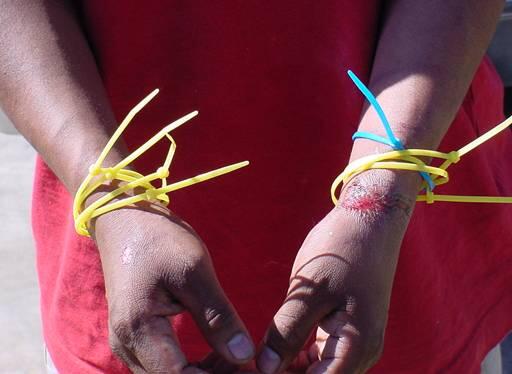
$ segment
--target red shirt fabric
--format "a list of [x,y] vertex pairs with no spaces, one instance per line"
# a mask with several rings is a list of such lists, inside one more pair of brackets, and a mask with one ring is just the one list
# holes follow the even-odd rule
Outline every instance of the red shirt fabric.
[[[172,209],[190,223],[207,243],[223,287],[247,325],[255,341],[259,341],[285,295],[293,258],[307,232],[332,208],[328,190],[333,179],[346,164],[364,100],[344,73],[350,68],[367,81],[377,38],[381,11],[380,1],[325,1],[320,4],[303,1],[262,2],[253,0],[223,2],[203,1],[137,1],[109,2],[91,0],[82,2],[80,9],[83,25],[117,117],[120,121],[132,106],[157,86],[162,93],[137,117],[124,136],[130,148],[136,147],[167,123],[197,108],[201,115],[173,133],[179,145],[171,176],[177,180],[248,158],[252,165],[238,172],[171,194]],[[383,356],[371,373],[479,373],[482,358],[512,327],[512,253],[512,208],[502,205],[418,203],[403,244],[394,285]],[[107,341],[107,313],[102,272],[97,250],[92,240],[75,234],[71,210],[72,198],[42,160],[37,161],[33,198],[33,222],[41,295],[41,306],[45,341],[57,369],[63,373],[120,373],[128,371],[112,354]],[[443,193],[512,196],[512,175],[510,166],[511,132],[507,132],[470,154],[450,169],[451,182],[441,188]],[[457,149],[502,120],[502,86],[491,64],[484,59],[463,104],[440,149],[446,151]],[[187,356],[199,360],[208,350],[189,317],[178,317],[174,324]],[[166,143],[143,156],[136,166],[143,172],[153,171],[165,157]]]

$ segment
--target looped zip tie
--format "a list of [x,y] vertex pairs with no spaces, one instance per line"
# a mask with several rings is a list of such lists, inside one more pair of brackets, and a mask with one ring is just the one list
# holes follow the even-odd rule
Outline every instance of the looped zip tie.
[[[375,134],[359,131],[355,132],[351,139],[355,140],[361,138],[378,142],[390,146],[393,151],[380,154],[367,156],[350,163],[341,174],[336,177],[331,187],[331,196],[333,203],[337,204],[336,190],[343,184],[349,181],[353,176],[370,169],[387,169],[406,170],[419,172],[424,180],[423,189],[425,194],[417,196],[417,201],[423,201],[431,204],[437,201],[454,202],[499,203],[512,203],[512,197],[441,195],[432,193],[435,187],[446,183],[450,180],[447,169],[450,165],[460,162],[460,158],[512,125],[512,116],[457,151],[446,153],[431,150],[417,149],[406,149],[399,139],[395,137],[385,113],[375,97],[353,72],[349,70],[348,74],[356,86],[363,94],[377,113],[385,130],[388,139]],[[444,160],[440,166],[436,167],[427,165],[418,157],[438,158]]]
[[[400,140],[395,136],[385,113],[375,97],[371,92],[351,70],[348,70],[348,74],[356,86],[366,98],[374,109],[375,109],[379,117],[387,135],[388,139],[376,135],[371,133],[358,131],[353,135],[352,139],[364,138],[388,145],[395,150],[405,150],[405,148]],[[420,172],[420,174],[427,184],[429,189],[432,190],[436,187],[428,173]]]
[[[102,167],[103,162],[114,145],[136,114],[141,110],[159,93],[157,88],[132,109],[121,123],[101,153],[97,160],[89,169],[89,173],[80,186],[75,196],[73,206],[73,213],[75,224],[75,229],[79,235],[89,236],[88,225],[90,220],[101,215],[145,200],[150,201],[159,201],[165,205],[169,203],[169,193],[234,171],[248,165],[248,161],[240,162],[217,169],[180,181],[168,184],[167,179],[170,174],[169,170],[176,150],[176,142],[169,133],[197,115],[197,110],[182,117],[165,127],[116,165],[111,167]],[[171,144],[163,165],[157,168],[156,172],[145,175],[125,168],[163,138],[167,138]],[[113,180],[121,181],[122,185],[118,188],[102,197],[83,210],[85,200],[104,183]],[[142,188],[144,192],[112,202],[112,200],[136,188]],[[157,188],[151,184],[157,179],[161,179],[161,187]]]

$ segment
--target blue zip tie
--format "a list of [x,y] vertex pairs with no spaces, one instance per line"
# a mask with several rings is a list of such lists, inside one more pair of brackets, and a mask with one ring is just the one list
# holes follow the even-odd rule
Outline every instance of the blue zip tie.
[[366,132],[362,132],[358,131],[353,134],[352,139],[353,140],[360,139],[358,138],[363,138],[371,140],[385,144],[395,149],[396,145],[394,144],[389,140],[381,136]]
[[[347,73],[356,86],[365,97],[377,113],[388,137],[388,139],[371,133],[360,131],[355,132],[351,138],[354,140],[361,138],[367,139],[387,145],[396,150],[405,150],[405,148],[400,140],[396,138],[392,130],[389,122],[382,108],[373,94],[351,70],[348,70]],[[419,172],[422,177],[428,185],[430,191],[434,190],[435,185],[428,173],[424,172]]]

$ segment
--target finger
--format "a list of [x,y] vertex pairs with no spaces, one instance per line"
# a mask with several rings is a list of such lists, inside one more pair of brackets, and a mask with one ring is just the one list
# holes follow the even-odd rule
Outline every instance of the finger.
[[331,359],[340,359],[349,362],[351,358],[356,359],[359,357],[363,359],[359,353],[361,345],[361,335],[359,330],[355,325],[352,318],[345,311],[337,311],[324,318],[319,324],[318,335],[323,341],[320,354],[320,360]]
[[223,291],[212,269],[204,271],[196,271],[183,291],[176,295],[191,314],[203,335],[212,348],[226,360],[233,364],[240,365],[249,361],[253,358],[255,351],[253,343],[244,325]]
[[317,330],[315,342],[312,345],[310,349],[310,358],[313,354],[314,356],[314,361],[318,361],[321,359],[321,355],[325,346],[325,344],[329,336],[329,334],[319,327]]
[[139,362],[131,352],[129,352],[119,340],[115,334],[111,333],[109,335],[109,341],[112,352],[125,363],[128,368],[135,374],[141,374],[146,372],[144,370],[141,366]]
[[315,343],[319,353],[319,361],[309,368],[308,373],[323,373],[327,372],[340,373],[356,373],[363,372],[371,366],[375,361],[372,356],[371,341],[367,338],[364,343],[360,329],[357,328],[351,317],[348,313],[341,311],[331,314],[322,320],[317,332],[317,338]]
[[208,372],[202,370],[194,366],[188,366],[178,373],[183,374],[208,374]]
[[313,345],[312,343],[310,347],[308,350],[308,357],[310,364],[310,365],[320,360],[320,352],[319,347],[315,342]]
[[337,373],[359,373],[365,366],[363,361],[361,360],[356,347],[349,342],[350,338],[334,336],[329,335],[328,338],[319,345],[320,352],[320,360],[310,366],[307,373],[324,373],[328,372]]
[[273,322],[267,331],[264,341],[264,345],[257,359],[257,363],[259,370],[266,374],[275,373],[286,368],[290,362],[294,359],[306,342],[316,324],[322,317],[328,313],[328,306],[317,302],[311,294],[294,292],[288,295],[287,299],[274,317]]
[[310,359],[309,352],[305,350],[301,350],[296,357],[290,364],[287,368],[287,372],[292,373],[304,373],[305,371],[312,363]]
[[236,372],[239,367],[238,365],[235,365],[227,361],[224,357],[214,351],[210,353],[197,364],[198,367],[208,372],[217,373],[232,373]]
[[306,374],[320,374],[331,373],[342,374],[346,373],[351,374],[361,373],[358,371],[346,371],[341,368],[336,360],[322,360],[324,361],[319,361],[310,366],[306,372]]
[[[139,366],[143,368],[145,372],[158,373],[169,372],[174,373],[180,372],[188,366],[188,363],[180,348],[171,326],[167,318],[162,316],[150,316],[121,323],[117,322],[112,325],[113,332],[122,346],[118,351],[122,351],[129,352],[138,362]],[[133,366],[134,359],[131,360]]]

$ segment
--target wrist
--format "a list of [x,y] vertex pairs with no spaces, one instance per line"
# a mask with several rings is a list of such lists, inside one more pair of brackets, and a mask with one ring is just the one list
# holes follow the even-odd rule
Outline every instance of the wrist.
[[[169,218],[172,214],[168,207],[159,200],[145,200],[133,203],[124,207],[107,212],[89,220],[89,230],[92,235],[99,229],[107,228],[107,231],[117,227],[126,227],[126,223],[137,221],[143,222],[147,218],[147,214],[157,215]],[[116,190],[121,186],[120,181],[106,181],[102,184],[84,200],[83,208],[85,209],[106,195]],[[145,189],[141,187],[135,187],[110,200],[108,204],[112,204],[145,192]],[[144,215],[144,218],[137,218],[140,214]]]
[[[95,165],[103,149],[99,147],[95,147],[86,152],[84,151],[80,152],[78,156],[69,158],[67,167],[66,168],[68,176],[65,179],[66,184],[73,195],[77,192],[80,186],[90,172],[90,168]],[[111,149],[111,150],[103,162],[103,167],[111,167],[123,160],[127,153],[124,149],[119,149],[116,147]],[[108,140],[101,142],[106,144]],[[108,189],[105,183],[105,189]]]
[[362,172],[351,179],[344,185],[341,191],[338,207],[356,214],[360,214],[366,217],[393,217],[395,216],[408,221],[411,215],[415,205],[416,197],[421,185],[421,180],[416,173],[406,171],[386,170],[373,169]]

